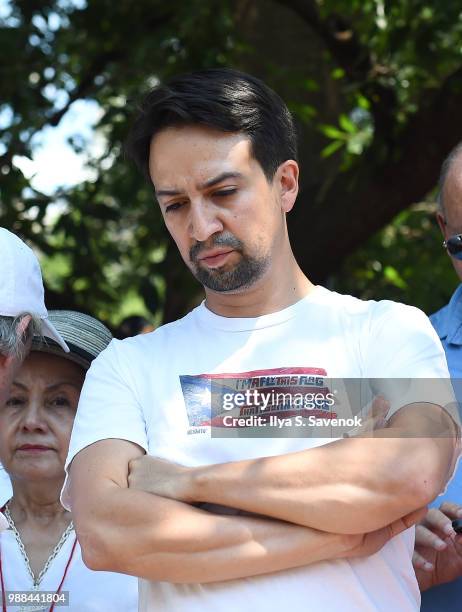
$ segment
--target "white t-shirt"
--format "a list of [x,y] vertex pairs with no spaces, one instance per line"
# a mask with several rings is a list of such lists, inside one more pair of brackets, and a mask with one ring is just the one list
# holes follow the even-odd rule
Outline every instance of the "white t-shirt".
[[[366,302],[317,287],[303,299],[282,311],[255,318],[225,318],[210,312],[203,303],[182,319],[164,326],[149,334],[114,342],[94,361],[87,375],[74,425],[66,467],[81,449],[101,439],[115,438],[132,441],[153,455],[189,466],[195,466],[288,453],[329,443],[333,439],[306,437],[245,437],[245,428],[230,429],[230,437],[210,437],[210,421],[221,414],[211,413],[211,397],[216,408],[217,389],[222,401],[224,392],[249,389],[283,388],[290,391],[315,387],[326,378],[435,377],[449,378],[443,349],[426,315],[417,309],[391,302]],[[387,543],[380,552],[368,558],[323,562],[262,576],[224,582],[186,585],[140,580],[140,611],[278,611],[289,608],[293,612],[414,611],[419,609],[420,595],[411,562],[415,530],[410,529]],[[63,503],[69,502],[64,490]]]
[[[66,610],[66,612],[138,612],[138,582],[136,578],[126,575],[107,572],[98,572],[90,570],[83,563],[79,544],[77,543],[61,592],[69,591],[69,606],[55,606],[55,610]],[[4,583],[6,591],[32,591],[33,583],[14,535],[11,529],[0,533],[0,540]],[[49,567],[40,584],[39,592],[47,591],[56,592],[62,579],[75,539],[75,530],[70,535]],[[37,609],[48,612],[50,605],[24,608],[30,611]],[[10,610],[20,610],[16,606]]]

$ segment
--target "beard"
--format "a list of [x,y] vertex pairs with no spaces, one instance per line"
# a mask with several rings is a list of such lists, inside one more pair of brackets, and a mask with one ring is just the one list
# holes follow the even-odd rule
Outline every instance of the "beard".
[[[190,249],[189,258],[193,265],[193,273],[196,278],[204,287],[217,292],[228,292],[242,290],[249,287],[262,277],[269,265],[269,255],[252,256],[247,253],[242,242],[229,232],[225,232],[213,238],[209,244],[202,242],[198,242]],[[233,267],[223,266],[218,268],[210,269],[202,267],[198,257],[203,250],[216,247],[229,247],[240,254],[240,259]]]

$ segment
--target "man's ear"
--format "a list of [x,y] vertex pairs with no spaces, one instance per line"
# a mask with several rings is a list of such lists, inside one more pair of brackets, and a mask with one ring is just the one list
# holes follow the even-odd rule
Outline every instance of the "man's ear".
[[275,178],[280,189],[281,205],[282,211],[287,214],[294,206],[298,194],[299,186],[298,188],[299,168],[298,163],[293,160],[286,160],[277,169]]
[[439,211],[436,214],[436,218],[441,231],[444,237],[446,238],[447,226],[446,221],[443,214]]

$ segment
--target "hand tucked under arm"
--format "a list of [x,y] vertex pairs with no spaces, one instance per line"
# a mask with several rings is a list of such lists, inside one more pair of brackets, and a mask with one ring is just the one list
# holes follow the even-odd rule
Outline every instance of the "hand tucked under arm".
[[[145,464],[138,475],[135,461],[130,467],[134,477],[144,481],[142,488],[155,494],[190,503],[207,502],[228,506],[329,532],[346,533],[362,533],[376,530],[425,505],[439,493],[448,477],[454,454],[455,432],[452,422],[438,406],[414,404],[402,409],[393,419],[389,427],[375,432],[376,437],[349,438],[309,450],[278,456],[193,468],[188,468],[147,457],[139,461]],[[435,434],[435,424],[442,429],[447,428],[438,438]]]

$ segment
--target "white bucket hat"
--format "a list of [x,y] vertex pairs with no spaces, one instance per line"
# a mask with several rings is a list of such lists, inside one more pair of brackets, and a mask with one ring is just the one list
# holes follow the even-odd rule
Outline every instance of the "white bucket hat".
[[49,319],[44,300],[44,290],[41,272],[39,263],[33,251],[16,235],[4,228],[0,228],[0,315],[14,317],[24,313],[29,313],[38,317],[41,321],[41,326],[43,335],[57,342],[65,352],[69,352],[68,346]]

